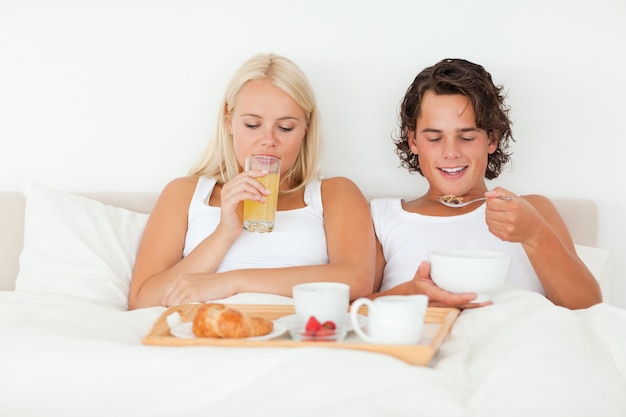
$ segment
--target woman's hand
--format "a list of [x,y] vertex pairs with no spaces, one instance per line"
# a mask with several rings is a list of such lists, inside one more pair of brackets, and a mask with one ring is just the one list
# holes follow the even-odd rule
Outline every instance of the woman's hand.
[[210,274],[204,273],[185,273],[176,278],[169,286],[164,295],[163,305],[167,307],[194,302],[204,302],[212,300],[222,299],[236,294],[237,292],[233,278],[224,279],[224,277],[217,273]]
[[261,202],[265,202],[265,197],[270,192],[256,179],[268,174],[267,172],[259,170],[253,170],[242,172],[230,181],[223,185],[220,196],[221,202],[221,208],[220,227],[224,228],[230,234],[238,236],[243,231],[243,206],[242,202],[246,200],[255,200]]

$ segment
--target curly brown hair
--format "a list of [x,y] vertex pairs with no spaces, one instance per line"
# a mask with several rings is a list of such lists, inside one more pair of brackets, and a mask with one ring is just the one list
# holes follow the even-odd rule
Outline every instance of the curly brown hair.
[[489,155],[485,178],[492,179],[498,177],[505,166],[510,160],[511,153],[508,149],[510,141],[514,141],[511,129],[512,123],[508,116],[510,108],[504,103],[506,96],[501,85],[495,85],[490,74],[480,65],[461,59],[444,59],[436,64],[421,71],[416,77],[408,89],[401,103],[399,119],[399,130],[398,137],[393,140],[396,146],[395,151],[401,161],[401,165],[411,172],[418,172],[423,175],[419,163],[418,155],[412,153],[409,147],[408,138],[408,132],[415,132],[417,119],[420,115],[422,98],[428,90],[441,95],[460,94],[469,98],[474,108],[477,127],[486,131],[490,139],[498,140],[498,146],[495,152]]

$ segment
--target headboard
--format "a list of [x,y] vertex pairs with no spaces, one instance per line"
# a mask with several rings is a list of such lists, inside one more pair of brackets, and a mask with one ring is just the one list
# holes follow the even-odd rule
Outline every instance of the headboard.
[[[14,290],[19,266],[19,256],[22,248],[23,236],[25,201],[21,193],[17,192],[0,192],[0,290]],[[575,243],[594,247],[597,243],[598,229],[598,212],[596,204],[592,200],[572,198],[560,198],[553,201],[569,228]],[[148,193],[112,192],[110,193],[76,193],[100,201],[106,204],[144,213],[149,213],[158,197],[158,193]]]

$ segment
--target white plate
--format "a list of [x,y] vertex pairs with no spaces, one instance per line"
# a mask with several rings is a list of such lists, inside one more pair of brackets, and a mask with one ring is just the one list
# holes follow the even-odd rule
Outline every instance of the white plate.
[[[299,319],[297,315],[293,314],[295,315],[284,316],[274,321],[287,327],[287,329],[294,329],[300,327],[304,327],[306,324]],[[350,314],[346,313],[344,317],[340,322],[335,324],[345,327],[347,331],[354,330],[350,318]],[[367,316],[363,315],[357,315],[359,326],[363,327],[366,326],[368,320]]]
[[[193,338],[197,337],[193,333],[192,328],[193,322],[182,322],[170,325],[170,331],[173,336],[180,338]],[[273,331],[263,336],[250,337],[237,339],[237,340],[256,341],[266,340],[278,337],[286,332],[287,328],[283,325],[274,321]]]

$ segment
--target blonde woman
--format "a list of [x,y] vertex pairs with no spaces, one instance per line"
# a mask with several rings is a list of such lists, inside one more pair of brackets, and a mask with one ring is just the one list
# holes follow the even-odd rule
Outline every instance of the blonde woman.
[[[131,309],[153,306],[168,306],[226,298],[241,292],[257,292],[291,296],[293,285],[311,281],[335,281],[349,284],[351,299],[371,294],[373,286],[375,250],[375,237],[367,201],[354,182],[342,177],[319,179],[318,168],[320,146],[319,117],[314,95],[306,77],[292,61],[274,54],[259,54],[246,61],[231,79],[221,106],[214,137],[187,176],[172,180],[163,190],[149,218],[139,249],[131,283],[129,304]],[[268,191],[255,179],[267,174],[259,170],[243,172],[245,157],[261,154],[281,158],[281,180],[278,197],[275,230],[270,233],[253,233],[243,230],[241,206],[245,200],[263,201]]]

